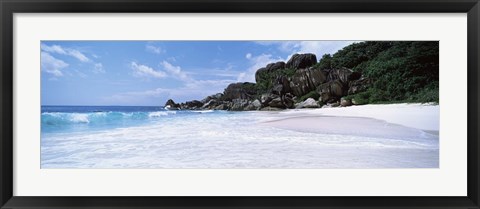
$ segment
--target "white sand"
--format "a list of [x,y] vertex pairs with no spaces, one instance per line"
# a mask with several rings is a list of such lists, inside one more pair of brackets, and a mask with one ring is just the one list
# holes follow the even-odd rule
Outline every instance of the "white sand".
[[390,104],[388,105],[369,105],[348,107],[292,110],[268,113],[269,117],[259,122],[259,126],[275,128],[295,132],[299,134],[312,133],[310,140],[320,142],[308,146],[315,147],[316,153],[322,153],[322,156],[315,156],[315,163],[319,163],[321,168],[437,168],[439,164],[439,105],[409,104]]
[[332,108],[304,109],[292,110],[280,112],[279,114],[285,116],[285,118],[290,117],[317,116],[330,116],[353,117],[362,117],[375,119],[385,121],[392,124],[396,124],[417,129],[433,131],[439,131],[439,116],[440,110],[438,105],[420,104],[388,104],[384,105],[367,105],[344,107]]
[[423,143],[427,142],[429,144],[433,140],[438,142],[439,134],[439,105],[410,104],[391,104],[387,105],[370,105],[333,108],[307,109],[291,110],[273,113],[270,118],[259,124],[277,128],[294,131],[324,134],[331,134],[378,138],[391,139]]

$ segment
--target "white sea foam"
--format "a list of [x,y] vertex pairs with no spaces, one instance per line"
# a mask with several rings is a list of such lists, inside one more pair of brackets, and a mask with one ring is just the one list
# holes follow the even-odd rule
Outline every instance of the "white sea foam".
[[155,117],[168,116],[166,115],[176,114],[176,111],[159,111],[155,112],[150,112],[148,115],[148,117],[152,118]]
[[127,112],[121,112],[121,115],[125,118],[132,117],[133,115],[133,113],[131,112],[125,113]]
[[63,113],[55,112],[45,112],[43,113],[42,114],[42,115],[46,115],[54,117],[60,117],[64,114]]
[[380,123],[373,122],[367,124],[371,130],[392,128],[398,133],[384,137],[367,135],[363,132],[336,132],[324,133],[308,130],[299,130],[269,125],[263,122],[273,118],[280,119],[278,114],[266,112],[211,114],[200,114],[194,117],[169,117],[168,121],[160,120],[153,124],[141,126],[72,134],[42,134],[42,168],[437,168],[439,164],[439,149],[438,136],[419,130],[387,123],[379,127]]
[[88,118],[88,114],[80,113],[74,113],[70,114],[70,119],[72,122],[81,123],[88,123],[90,122]]
[[106,115],[112,112],[96,112],[92,114],[93,116],[98,117],[103,117],[108,116]]

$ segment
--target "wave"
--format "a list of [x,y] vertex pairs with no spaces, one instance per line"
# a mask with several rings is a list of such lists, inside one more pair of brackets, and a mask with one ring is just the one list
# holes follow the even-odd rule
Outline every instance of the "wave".
[[167,111],[145,112],[114,112],[110,111],[108,112],[98,112],[78,113],[56,112],[45,112],[41,114],[41,120],[42,124],[47,126],[52,125],[63,125],[86,124],[103,124],[116,123],[128,121],[137,121],[157,119],[158,118],[176,114],[176,111]]
[[70,121],[74,122],[83,123],[88,123],[90,122],[88,118],[88,114],[71,114]]

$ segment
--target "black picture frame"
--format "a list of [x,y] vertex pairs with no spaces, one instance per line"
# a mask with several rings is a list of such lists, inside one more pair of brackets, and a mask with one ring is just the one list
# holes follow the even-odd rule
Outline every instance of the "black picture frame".
[[[1,20],[1,54],[0,58],[1,68],[0,102],[1,110],[0,114],[2,120],[0,144],[0,202],[1,208],[470,208],[479,208],[479,145],[478,140],[480,128],[478,127],[479,111],[479,58],[479,21],[480,5],[478,0],[338,0],[217,0],[76,0],[0,0]],[[273,13],[281,12],[310,13],[462,13],[468,13],[468,140],[468,195],[464,197],[350,197],[191,197],[31,197],[13,196],[13,112],[15,107],[13,101],[13,13],[156,13],[199,13],[203,12],[224,13],[256,13],[260,12]]]

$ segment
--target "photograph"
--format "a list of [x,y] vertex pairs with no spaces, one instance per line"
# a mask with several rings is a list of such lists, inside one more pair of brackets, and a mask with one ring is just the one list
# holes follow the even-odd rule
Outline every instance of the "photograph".
[[440,136],[439,41],[362,40],[83,40],[43,40],[39,42],[40,69],[40,169],[439,169]]

